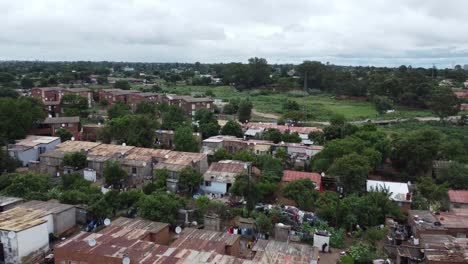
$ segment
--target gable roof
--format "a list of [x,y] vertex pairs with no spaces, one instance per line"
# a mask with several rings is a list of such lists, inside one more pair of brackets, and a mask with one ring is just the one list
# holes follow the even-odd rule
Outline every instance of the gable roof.
[[449,190],[448,193],[448,197],[449,195],[450,202],[457,203],[461,203],[468,204],[468,190]]

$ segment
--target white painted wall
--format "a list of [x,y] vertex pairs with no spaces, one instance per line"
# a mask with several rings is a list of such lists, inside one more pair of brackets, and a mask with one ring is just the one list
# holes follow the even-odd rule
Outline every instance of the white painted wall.
[[96,182],[96,172],[95,170],[86,169],[83,171],[84,177],[84,179],[88,181],[95,182]]
[[327,253],[329,250],[330,244],[329,239],[330,241],[330,237],[328,236],[316,235],[318,234],[314,233],[313,242],[314,245],[313,246],[318,248],[320,252],[321,250],[322,252],[322,245],[326,243],[327,245],[326,249],[325,250]]
[[20,232],[17,232],[18,250],[19,259],[21,260],[24,257],[30,254],[35,251],[42,250],[49,250],[49,234],[47,224],[43,222],[43,224],[38,225]]
[[3,244],[4,256],[5,263],[12,263],[17,264],[15,263],[20,263],[20,261],[18,257],[18,246],[17,235],[16,237],[12,239],[8,238],[8,235],[9,231],[5,230],[1,230],[0,233],[0,242]]
[[205,185],[204,181],[203,184],[200,186],[203,191],[210,193],[216,193],[223,194],[227,193],[227,184],[225,183],[215,182],[211,182],[211,186],[205,186]]
[[47,215],[41,218],[47,221],[47,225],[46,223],[48,233],[51,234],[55,233],[54,232],[54,223],[53,216],[54,215],[51,214]]

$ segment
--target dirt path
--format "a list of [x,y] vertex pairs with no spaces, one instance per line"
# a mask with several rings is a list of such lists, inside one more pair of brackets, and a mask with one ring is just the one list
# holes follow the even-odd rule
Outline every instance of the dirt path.
[[279,115],[270,113],[265,113],[259,112],[255,109],[252,109],[252,114],[260,117],[271,119],[279,119],[280,117]]

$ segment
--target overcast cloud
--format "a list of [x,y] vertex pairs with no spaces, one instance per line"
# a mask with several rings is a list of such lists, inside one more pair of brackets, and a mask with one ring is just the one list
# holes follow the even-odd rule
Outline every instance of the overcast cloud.
[[76,1],[58,0],[0,0],[0,60],[94,60],[165,62],[219,62],[244,61],[253,56],[265,57],[271,63],[297,63],[307,59],[346,65],[402,65],[429,66],[435,63],[439,67],[468,63],[468,1],[460,0],[308,0],[133,0],[80,0]]

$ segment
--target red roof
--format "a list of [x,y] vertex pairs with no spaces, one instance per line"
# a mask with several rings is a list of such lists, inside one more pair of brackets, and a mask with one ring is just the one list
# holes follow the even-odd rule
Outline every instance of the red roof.
[[459,98],[468,98],[468,92],[464,91],[460,91],[462,92],[454,92],[455,95]]
[[468,190],[449,190],[448,193],[450,201],[456,203],[463,203],[468,204]]
[[321,176],[319,173],[303,172],[299,171],[285,170],[283,174],[282,182],[289,182],[301,179],[309,179],[316,184],[317,188],[321,191]]

